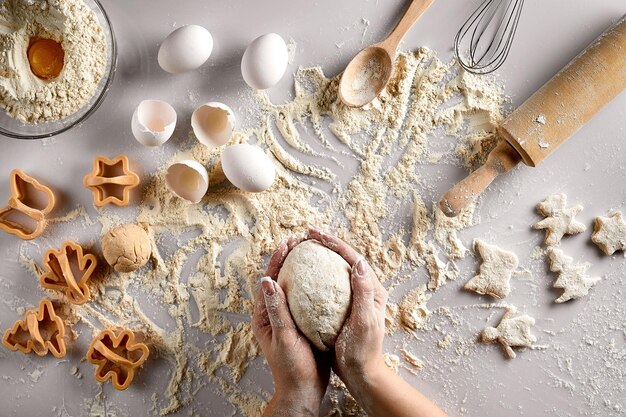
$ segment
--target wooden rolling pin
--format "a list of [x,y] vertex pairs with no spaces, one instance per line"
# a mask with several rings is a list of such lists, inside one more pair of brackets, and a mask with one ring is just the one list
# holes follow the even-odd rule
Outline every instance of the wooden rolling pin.
[[449,190],[440,200],[439,205],[443,212],[450,217],[456,216],[480,195],[498,175],[510,171],[522,161],[533,168],[552,153],[608,103],[626,88],[626,14],[619,22],[606,31],[503,121],[497,129],[498,135],[504,140],[489,154],[485,164]]

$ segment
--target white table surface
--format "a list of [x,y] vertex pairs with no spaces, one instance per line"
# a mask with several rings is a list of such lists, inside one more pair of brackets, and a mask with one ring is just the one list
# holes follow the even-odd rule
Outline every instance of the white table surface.
[[[478,210],[483,222],[460,235],[467,246],[477,236],[514,250],[532,274],[522,278],[507,301],[538,319],[535,331],[545,349],[521,352],[516,360],[506,360],[497,346],[472,348],[467,355],[436,347],[436,335],[426,335],[411,347],[427,364],[418,377],[402,374],[454,416],[626,415],[626,320],[625,313],[626,259],[603,256],[589,240],[590,232],[563,242],[563,248],[577,259],[592,262],[591,273],[605,277],[583,300],[558,306],[552,303],[558,292],[550,289],[554,277],[541,260],[530,259],[533,250],[543,237],[528,227],[538,219],[533,206],[551,193],[566,192],[572,204],[581,203],[586,209],[578,216],[591,230],[594,217],[615,209],[626,209],[626,173],[625,156],[626,97],[623,93],[539,168],[520,168],[491,187]],[[248,91],[239,70],[241,56],[249,41],[262,33],[276,32],[298,43],[294,59],[282,81],[269,92],[274,102],[292,97],[293,73],[298,66],[321,65],[328,76],[338,73],[358,49],[381,38],[389,31],[404,8],[405,1],[316,0],[232,1],[183,0],[176,2],[160,0],[102,1],[112,21],[120,49],[116,79],[102,107],[83,125],[48,141],[21,141],[0,137],[0,201],[9,195],[8,177],[11,170],[18,167],[62,190],[61,213],[83,204],[94,219],[98,219],[90,195],[79,182],[90,169],[93,156],[123,153],[141,164],[146,177],[176,151],[178,138],[187,137],[192,109],[200,102],[211,99],[231,104],[244,126],[249,109],[237,102]],[[497,73],[516,107],[607,27],[626,12],[624,0],[527,0],[511,56]],[[64,360],[27,356],[1,348],[0,353],[2,416],[86,415],[95,395],[102,390],[92,377],[93,367],[79,360],[84,353],[78,347]],[[172,76],[162,71],[155,60],[159,43],[173,28],[190,23],[206,26],[214,36],[215,48],[209,64],[194,73]],[[477,0],[438,0],[404,40],[403,49],[429,46],[445,61],[452,58],[452,39],[466,16],[477,6]],[[4,233],[0,235],[0,286],[0,329],[8,328],[19,315],[10,307],[19,300],[34,306],[42,295],[34,278],[17,262],[22,242]],[[137,103],[146,97],[168,100],[179,112],[179,124],[174,138],[159,150],[144,149],[131,137],[130,118]],[[121,393],[104,386],[106,415],[152,415],[150,396],[164,389],[170,367],[165,360],[154,361],[139,374],[137,387]],[[472,256],[462,266],[463,276],[438,292],[429,303],[429,307],[473,305],[490,300],[459,290],[479,263]],[[98,239],[100,226],[78,227],[60,225],[37,241],[38,248],[28,243],[29,253],[57,246],[68,237],[92,243]],[[237,415],[235,409],[213,389],[203,388],[197,393],[192,409],[201,416]],[[468,308],[467,315],[474,315],[474,323],[453,336],[461,340],[472,339],[488,319],[493,326],[499,317],[479,308]],[[432,193],[441,193],[465,174],[463,169],[448,165],[439,167]],[[241,383],[271,390],[271,377],[258,360]],[[78,379],[69,373],[77,365],[84,378]],[[387,351],[398,354],[392,339],[387,341]],[[119,211],[132,219],[133,209]],[[415,275],[424,281],[425,272],[420,269]],[[32,371],[43,372],[36,383]],[[191,90],[198,100],[188,99]],[[178,413],[187,416],[191,407]]]

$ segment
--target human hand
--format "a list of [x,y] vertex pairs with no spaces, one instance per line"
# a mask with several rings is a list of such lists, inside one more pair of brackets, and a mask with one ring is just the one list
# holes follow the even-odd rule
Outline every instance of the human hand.
[[352,298],[351,311],[337,339],[335,346],[335,360],[333,368],[351,392],[355,393],[367,378],[385,367],[383,355],[383,340],[385,332],[385,311],[388,295],[386,291],[365,259],[352,247],[338,238],[313,228],[309,230],[308,238],[316,240],[345,259],[352,268],[351,276]]
[[261,346],[275,381],[275,394],[265,411],[263,416],[299,416],[318,415],[320,404],[325,394],[330,374],[330,356],[313,350],[308,341],[298,330],[290,313],[285,294],[276,281],[279,272],[288,254],[300,241],[291,239],[287,244],[282,243],[272,257],[268,266],[267,275],[261,282],[261,287],[257,294],[252,322],[252,328],[255,336]]

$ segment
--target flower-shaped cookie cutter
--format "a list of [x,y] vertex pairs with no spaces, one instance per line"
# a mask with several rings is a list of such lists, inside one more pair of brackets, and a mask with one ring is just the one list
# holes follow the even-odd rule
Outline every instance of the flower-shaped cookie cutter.
[[95,379],[100,382],[105,382],[110,378],[114,388],[121,390],[125,390],[132,383],[136,369],[142,365],[146,360],[149,354],[149,350],[146,344],[135,341],[135,334],[131,331],[126,329],[122,330],[117,334],[111,329],[107,329],[100,332],[93,340],[90,345],[87,355],[87,360],[96,366]]
[[35,352],[38,356],[44,356],[49,352],[57,358],[61,358],[66,355],[65,332],[65,327],[63,321],[56,313],[50,300],[42,299],[37,309],[28,310],[25,314],[25,319],[16,321],[13,326],[5,331],[2,343],[8,348],[13,351],[20,351],[25,353]]
[[103,156],[99,156],[94,160],[92,172],[85,176],[82,183],[94,193],[94,205],[97,207],[102,207],[108,204],[113,204],[119,206],[128,206],[130,199],[130,190],[138,186],[140,182],[138,175],[131,171],[129,167],[129,159],[124,155],[119,155],[112,159]]
[[17,168],[11,172],[10,179],[10,183],[11,195],[6,206],[0,209],[0,229],[10,234],[12,234],[24,240],[30,240],[34,239],[42,234],[47,224],[45,216],[53,210],[55,202],[55,196],[51,190]]
[[64,292],[69,302],[73,304],[80,305],[85,303],[90,299],[91,295],[89,287],[87,284],[94,272],[97,265],[97,260],[95,256],[91,254],[84,254],[82,247],[76,243],[71,241],[66,241],[59,250],[51,249],[47,251],[44,257],[43,263],[45,271],[40,277],[40,285],[45,288]]

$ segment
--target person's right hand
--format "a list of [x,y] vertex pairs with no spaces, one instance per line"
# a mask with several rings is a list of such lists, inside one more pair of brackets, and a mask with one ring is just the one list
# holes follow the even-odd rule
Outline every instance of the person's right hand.
[[364,380],[374,373],[385,367],[383,356],[383,340],[385,332],[385,311],[388,294],[363,256],[341,239],[312,228],[309,232],[308,238],[316,240],[345,259],[352,268],[351,275],[352,299],[351,311],[336,341],[335,348],[335,362],[333,368],[335,372],[352,392],[357,391]]

